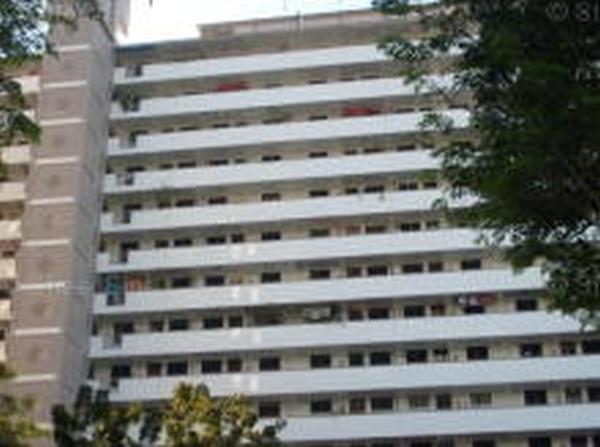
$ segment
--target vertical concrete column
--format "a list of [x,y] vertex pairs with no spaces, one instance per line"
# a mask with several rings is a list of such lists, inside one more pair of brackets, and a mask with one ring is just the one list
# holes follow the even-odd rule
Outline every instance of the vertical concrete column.
[[[58,30],[56,34],[58,57],[49,56],[44,58],[42,70],[39,117],[43,133],[41,144],[33,150],[23,221],[22,247],[17,258],[17,288],[12,306],[13,318],[7,353],[9,365],[17,375],[14,385],[16,393],[33,397],[36,401],[34,416],[42,423],[49,423],[52,404],[72,401],[78,388],[86,379],[88,343],[91,321],[91,310],[99,218],[101,210],[101,188],[108,135],[108,119],[113,71],[114,42],[106,29],[99,23],[81,22],[77,31]],[[109,13],[114,10],[109,0],[104,0],[103,5]]]

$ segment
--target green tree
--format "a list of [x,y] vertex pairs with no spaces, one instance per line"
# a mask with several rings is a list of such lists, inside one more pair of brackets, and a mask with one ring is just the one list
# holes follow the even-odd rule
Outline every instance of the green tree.
[[[32,401],[27,399],[20,399],[6,393],[0,393],[0,447],[27,447],[30,440],[44,436],[46,433],[38,427],[29,417],[29,412],[32,406]],[[5,382],[12,378],[12,374],[7,369],[4,365],[0,365],[0,381]]]
[[[548,277],[547,296],[554,307],[566,313],[580,316],[583,322],[597,324],[600,318],[600,254],[598,243],[600,232],[600,74],[600,1],[578,2],[543,0],[443,0],[427,5],[401,0],[374,0],[374,7],[382,12],[411,18],[421,24],[421,36],[412,40],[394,35],[381,45],[387,54],[401,63],[402,70],[409,80],[420,85],[429,83],[447,101],[456,103],[459,96],[470,95],[471,129],[476,137],[469,140],[456,139],[436,152],[442,163],[442,173],[449,185],[448,200],[473,196],[478,201],[472,208],[448,211],[456,222],[482,229],[492,245],[507,243],[506,258],[518,269],[540,261]],[[452,76],[451,85],[440,85],[427,76],[433,67]],[[427,121],[436,130],[449,131],[447,119],[432,114]]]
[[52,417],[54,428],[53,436],[57,447],[138,447],[152,445],[156,439],[160,429],[154,413],[144,412],[140,406],[115,406],[110,403],[108,390],[94,390],[88,386],[82,386],[71,410],[63,405],[58,405],[53,408]]
[[188,384],[180,384],[176,390],[173,397],[164,414],[164,427],[167,447],[266,447],[279,445],[276,435],[281,428],[281,423],[260,429],[256,427],[257,417],[251,410],[246,399],[242,396],[238,395],[222,399],[216,399],[211,397],[208,390],[205,386],[196,386]]
[[[54,53],[53,32],[59,25],[74,29],[82,18],[98,21],[103,24],[101,12],[95,0],[60,0],[48,2],[44,0],[1,0],[0,5],[0,146],[11,145],[17,138],[37,143],[41,134],[38,125],[24,114],[29,105],[19,83],[15,81],[15,74],[27,64],[39,62],[45,54]],[[52,7],[53,4],[61,7]]]

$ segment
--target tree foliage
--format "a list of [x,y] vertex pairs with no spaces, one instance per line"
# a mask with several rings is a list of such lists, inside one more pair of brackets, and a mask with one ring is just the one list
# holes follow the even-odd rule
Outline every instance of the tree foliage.
[[40,61],[44,54],[54,53],[53,32],[59,25],[74,29],[82,18],[98,21],[103,25],[102,14],[95,0],[61,0],[48,2],[44,0],[1,0],[0,5],[0,146],[6,146],[18,139],[37,142],[40,136],[39,126],[24,113],[30,107],[19,83],[15,81],[15,74],[27,64]]
[[493,244],[509,243],[506,256],[516,268],[521,268],[537,262],[542,264],[548,279],[547,296],[553,306],[567,313],[576,314],[586,323],[597,321],[600,316],[600,253],[598,247],[600,232],[600,67],[600,1],[577,2],[546,0],[443,0],[427,5],[416,5],[406,0],[374,0],[374,7],[383,12],[411,18],[421,24],[422,35],[417,41],[395,36],[381,44],[388,55],[401,62],[404,72],[412,82],[423,83],[436,60],[446,60],[439,67],[452,75],[451,86],[439,86],[439,90],[448,101],[466,93],[470,96],[471,129],[476,137],[467,141],[454,141],[436,151],[442,165],[442,173],[449,185],[448,198],[477,197],[476,206],[449,212],[455,220],[484,230]]
[[[32,401],[15,397],[7,393],[0,393],[0,447],[27,447],[30,440],[44,436],[46,433],[38,427],[29,417],[29,412],[32,406]],[[8,371],[4,365],[0,365],[0,381],[4,382],[12,378],[12,374]]]

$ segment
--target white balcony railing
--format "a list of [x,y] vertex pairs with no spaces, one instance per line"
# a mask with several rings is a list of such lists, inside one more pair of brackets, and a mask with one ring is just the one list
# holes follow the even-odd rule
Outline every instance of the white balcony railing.
[[222,76],[247,75],[265,72],[317,68],[321,67],[383,62],[388,60],[386,56],[373,45],[364,45],[312,50],[294,51],[272,54],[263,54],[191,61],[144,65],[141,75],[136,77],[127,77],[126,68],[116,68],[114,80],[117,85],[124,85],[151,82],[159,82]]
[[6,241],[19,240],[21,237],[21,221],[0,221],[0,241]]
[[11,305],[10,300],[9,300],[3,299],[5,300],[0,300],[0,321],[7,321],[11,319]]
[[111,263],[110,255],[106,253],[99,254],[97,265],[99,273],[131,272],[135,271],[198,268],[320,260],[327,260],[368,256],[419,255],[434,253],[481,250],[482,246],[476,242],[481,233],[473,230],[450,229],[441,230],[404,233],[400,232],[380,235],[368,235],[307,239],[253,243],[235,244],[227,246],[207,246],[133,251],[129,252],[127,262],[121,263]]
[[19,202],[25,200],[25,182],[0,182],[0,203],[11,202]]
[[[387,79],[363,80],[349,82],[338,82],[325,84],[284,87],[273,89],[256,89],[237,92],[204,94],[169,97],[152,98],[141,100],[138,108],[134,111],[124,111],[120,104],[114,102],[111,113],[111,119],[115,120],[148,118],[209,113],[220,113],[228,111],[274,107],[282,107],[308,105],[377,99],[384,99],[388,100],[398,97],[427,93],[427,91],[417,90],[414,85],[406,84],[402,78],[391,78]],[[438,78],[434,81],[439,84],[443,82],[444,78]]]
[[207,310],[259,306],[304,304],[313,305],[325,303],[394,298],[399,299],[413,299],[421,297],[490,293],[501,293],[538,290],[543,289],[544,283],[540,268],[532,268],[516,274],[509,270],[488,270],[439,273],[415,274],[370,278],[350,278],[319,281],[306,281],[275,284],[263,284],[227,287],[195,288],[127,292],[123,305],[108,305],[106,294],[98,294],[95,298],[94,311],[96,315],[155,313],[200,310]]
[[539,358],[441,363],[359,368],[341,368],[312,370],[267,372],[170,377],[125,379],[119,381],[118,388],[111,393],[111,398],[116,402],[169,400],[176,386],[183,381],[207,385],[214,396],[226,396],[238,393],[254,397],[286,395],[327,394],[360,392],[409,391],[428,389],[493,386],[498,387],[568,381],[582,381],[595,380],[600,366],[600,356]]
[[[109,140],[108,153],[110,157],[168,153],[180,151],[195,151],[221,149],[254,145],[263,145],[349,138],[388,136],[406,133],[423,132],[422,124],[425,113],[421,112],[394,114],[365,117],[340,118],[322,121],[293,122],[287,123],[219,129],[212,129],[139,136],[134,147],[129,147],[115,138]],[[469,113],[462,110],[452,110],[447,113],[448,117],[453,119],[456,128],[463,128],[468,125]]]
[[453,411],[405,412],[364,415],[329,416],[297,418],[288,418],[284,429],[279,438],[285,443],[334,442],[370,439],[436,437],[481,436],[492,436],[500,434],[574,432],[596,428],[600,419],[600,404],[583,404],[485,409],[477,409]]
[[186,169],[179,169],[175,172],[171,171],[163,171],[141,172],[128,174],[126,179],[114,174],[106,175],[104,183],[104,194],[112,194],[163,190],[210,188],[233,186],[256,183],[264,184],[288,181],[302,181],[309,182],[321,179],[356,176],[414,173],[439,168],[439,161],[434,158],[430,151],[412,151],[408,152],[393,152],[380,154],[316,159],[295,160],[270,163],[255,163],[240,165],[217,167],[205,167]]
[[94,359],[123,358],[146,356],[188,355],[210,353],[245,352],[267,350],[319,348],[324,349],[340,346],[363,346],[383,344],[451,342],[461,340],[474,340],[495,339],[507,337],[530,337],[579,333],[581,329],[579,322],[560,315],[543,312],[526,312],[528,313],[496,314],[388,320],[373,320],[365,322],[340,322],[324,324],[293,325],[201,331],[194,330],[163,333],[145,333],[124,335],[120,346],[98,336],[90,338],[90,356]]
[[28,145],[22,145],[18,146],[10,146],[1,148],[0,151],[2,163],[9,165],[21,165],[28,164],[30,160],[31,153],[31,147]]
[[8,259],[0,259],[0,280],[14,280],[16,277],[16,263],[15,259],[6,258]]

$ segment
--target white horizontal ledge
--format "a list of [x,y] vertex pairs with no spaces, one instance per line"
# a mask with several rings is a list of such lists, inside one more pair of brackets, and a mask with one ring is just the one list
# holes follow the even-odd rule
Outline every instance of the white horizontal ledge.
[[236,244],[225,246],[207,246],[130,251],[127,263],[111,263],[109,253],[98,254],[97,268],[99,273],[131,272],[149,270],[168,270],[192,268],[222,267],[227,266],[338,259],[376,256],[409,255],[482,250],[483,246],[476,242],[481,233],[474,230],[460,229],[444,229],[440,230],[404,233],[400,232],[380,235],[366,235],[342,237],[316,238],[282,241]]
[[[388,100],[393,98],[427,93],[428,91],[419,90],[415,85],[407,84],[402,78],[388,78],[386,79],[364,80],[348,82],[336,82],[324,84],[283,87],[272,89],[255,89],[238,92],[202,94],[144,99],[140,102],[139,109],[132,111],[124,111],[118,103],[113,104],[111,115],[112,120],[132,120],[148,118],[177,116],[195,114],[216,113],[273,107],[287,107],[309,105],[315,105],[327,103],[382,99]],[[445,81],[442,77],[432,81],[439,84]]]
[[279,436],[282,441],[288,443],[364,440],[365,439],[468,436],[479,436],[505,434],[542,434],[558,432],[597,429],[600,418],[600,404],[580,404],[576,405],[541,406],[498,409],[397,413],[370,415],[357,415],[291,418],[286,419],[286,426]]
[[238,352],[318,347],[323,350],[329,347],[410,343],[446,342],[471,339],[478,340],[511,337],[541,336],[555,334],[577,333],[581,328],[577,321],[559,315],[542,312],[472,315],[466,316],[350,322],[233,329],[132,334],[123,336],[122,346],[104,345],[101,336],[91,337],[90,356],[96,359],[148,356],[183,355],[207,353]]
[[[135,147],[121,147],[118,139],[109,139],[108,155],[112,157],[169,153],[180,151],[195,151],[221,149],[257,145],[267,145],[348,138],[388,136],[406,133],[421,132],[425,112],[416,112],[412,113],[394,114],[354,118],[342,118],[320,121],[308,121],[219,129],[212,129],[139,136]],[[456,128],[467,127],[469,115],[467,111],[459,110],[452,110],[445,114],[453,119]]]
[[396,366],[268,372],[241,374],[224,374],[175,377],[124,379],[119,381],[118,389],[111,392],[111,400],[119,402],[136,401],[153,401],[169,399],[177,385],[183,381],[190,383],[207,385],[214,396],[226,396],[240,393],[250,397],[365,392],[374,393],[386,391],[415,391],[429,389],[492,387],[496,388],[516,385],[547,384],[555,382],[596,380],[600,366],[600,356],[578,356],[574,357],[536,358],[507,360],[462,362],[458,363],[438,363]]
[[320,281],[307,281],[276,284],[264,284],[228,287],[195,288],[126,292],[125,303],[119,306],[108,306],[105,293],[96,295],[94,305],[94,314],[99,315],[139,314],[149,312],[168,312],[221,309],[260,306],[301,304],[310,305],[339,302],[385,299],[412,299],[422,297],[457,295],[481,293],[499,293],[540,290],[545,285],[539,268],[532,268],[516,274],[509,270],[489,270],[415,274],[369,278],[350,278]]
[[356,176],[415,173],[426,170],[439,169],[439,160],[435,159],[430,151],[411,151],[409,152],[395,152],[379,154],[316,159],[293,160],[269,163],[256,163],[218,167],[204,167],[162,171],[140,172],[128,175],[130,184],[125,184],[117,174],[106,175],[104,183],[104,194],[124,194],[140,192],[211,188],[257,184],[266,185],[274,182],[297,181],[309,182],[315,180]]
[[[106,213],[101,216],[101,231],[105,234],[113,234],[160,230],[177,230],[187,228],[199,228],[223,226],[258,224],[273,222],[282,222],[349,217],[367,215],[371,216],[429,211],[437,200],[443,196],[436,190],[422,190],[420,191],[392,192],[294,200],[271,202],[259,202],[218,206],[202,206],[186,208],[158,209],[141,210],[132,212],[129,223],[118,222],[113,214]],[[457,202],[456,206],[462,205]]]
[[376,45],[361,45],[322,49],[283,52],[272,54],[262,54],[191,61],[156,64],[144,64],[142,76],[136,77],[126,77],[126,70],[120,67],[115,70],[114,80],[117,85],[132,85],[150,82],[161,82],[219,76],[228,76],[242,74],[248,75],[273,71],[295,70],[331,66],[364,63],[384,62],[388,60],[385,54],[377,49]]

